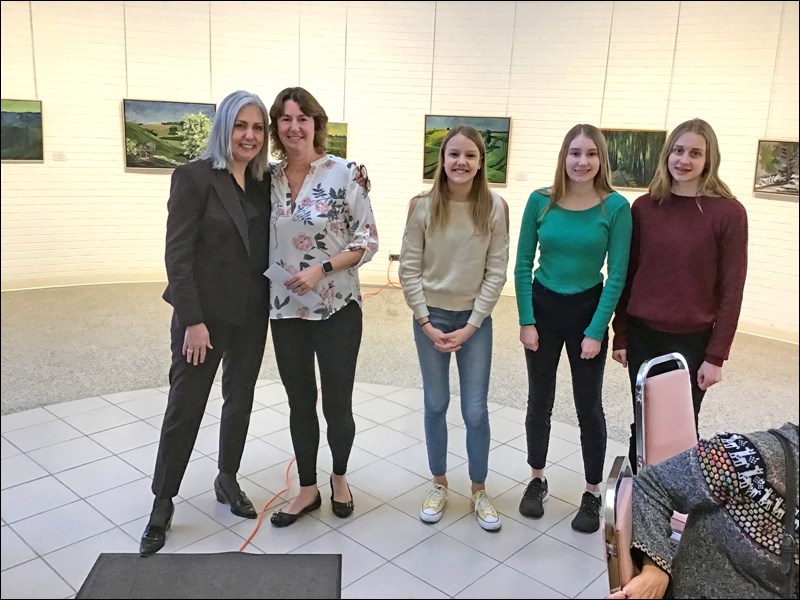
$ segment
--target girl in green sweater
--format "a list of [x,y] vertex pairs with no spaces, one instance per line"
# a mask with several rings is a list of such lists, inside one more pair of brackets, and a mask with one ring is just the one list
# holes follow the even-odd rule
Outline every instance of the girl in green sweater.
[[[543,501],[548,497],[548,485],[544,474],[555,394],[557,368],[562,349],[565,345],[571,368],[574,400],[578,417],[586,483],[580,509],[571,524],[574,530],[590,533],[599,529],[600,490],[607,437],[602,400],[602,383],[608,343],[608,325],[625,283],[631,239],[631,209],[627,200],[611,188],[607,145],[601,132],[593,125],[577,124],[566,134],[559,155],[553,187],[534,191],[530,196],[523,215],[515,269],[515,284],[520,326],[520,339],[525,349],[529,385],[526,424],[528,462],[532,470],[532,478],[525,491],[519,507],[521,514],[535,518],[543,517]],[[608,275],[604,285],[601,270],[606,262]],[[537,269],[533,270],[537,247],[539,252]]]

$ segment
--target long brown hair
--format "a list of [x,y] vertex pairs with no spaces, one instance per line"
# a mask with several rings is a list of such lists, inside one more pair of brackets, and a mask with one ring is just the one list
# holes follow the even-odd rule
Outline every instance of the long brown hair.
[[324,153],[326,148],[328,118],[324,109],[311,93],[301,87],[289,87],[281,91],[276,97],[269,111],[270,122],[269,127],[269,132],[272,148],[271,154],[280,159],[285,158],[285,148],[279,137],[278,130],[278,121],[284,114],[284,104],[288,101],[293,101],[297,103],[301,111],[308,117],[313,118],[315,130],[313,143],[315,152]]
[[595,176],[593,181],[594,187],[601,199],[601,205],[607,196],[614,191],[611,182],[611,173],[607,143],[603,134],[597,127],[589,124],[577,124],[568,131],[564,138],[559,152],[553,186],[548,189],[538,190],[539,192],[550,196],[550,201],[543,211],[540,218],[544,217],[566,194],[567,183],[566,166],[566,160],[572,141],[581,134],[590,139],[596,146],[600,163],[598,172]]
[[675,127],[668,137],[661,151],[656,172],[649,186],[649,194],[661,203],[669,199],[672,193],[673,178],[669,171],[668,162],[677,139],[687,132],[694,133],[703,137],[707,143],[705,164],[701,174],[698,189],[698,195],[704,195],[731,198],[735,197],[729,188],[720,178],[718,172],[721,159],[718,140],[712,127],[702,119],[696,118],[684,122]]
[[473,180],[469,194],[469,198],[472,203],[472,219],[476,234],[485,235],[490,232],[490,219],[493,203],[485,166],[485,143],[480,133],[474,127],[467,125],[461,125],[451,128],[442,141],[433,186],[430,192],[431,198],[431,214],[430,223],[431,231],[446,227],[449,217],[448,188],[448,180],[444,165],[446,148],[450,140],[457,135],[463,135],[475,144],[479,150],[481,165]]

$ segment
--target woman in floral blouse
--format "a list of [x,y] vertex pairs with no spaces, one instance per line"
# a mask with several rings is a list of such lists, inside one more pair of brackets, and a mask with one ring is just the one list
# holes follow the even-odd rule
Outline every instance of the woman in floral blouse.
[[322,405],[332,457],[331,498],[333,512],[342,519],[352,514],[354,503],[345,475],[356,429],[351,408],[356,365],[362,334],[362,315],[358,268],[370,260],[378,249],[377,230],[367,191],[358,183],[358,165],[324,153],[328,119],[324,109],[310,93],[299,86],[280,91],[270,110],[270,136],[275,154],[284,160],[273,168],[270,265],[284,269],[289,275],[283,284],[272,281],[269,306],[276,362],[289,399],[291,432],[301,491],[283,510],[273,513],[270,523],[279,527],[290,525],[307,512],[321,507],[316,471],[320,431],[316,408],[318,393],[314,357],[319,365]]

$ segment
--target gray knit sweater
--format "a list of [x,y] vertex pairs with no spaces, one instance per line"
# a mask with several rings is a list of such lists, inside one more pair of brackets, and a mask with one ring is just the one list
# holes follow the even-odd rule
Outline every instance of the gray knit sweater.
[[[659,464],[647,467],[634,478],[633,499],[633,556],[640,561],[645,553],[672,577],[669,592],[673,598],[780,598],[785,580],[781,567],[780,544],[784,529],[783,523],[786,471],[784,452],[779,440],[765,430],[745,435],[721,433],[708,440],[701,440],[696,447]],[[690,514],[677,551],[670,542],[670,516],[673,510]],[[796,458],[798,451],[797,426],[787,423],[778,430],[790,443]],[[799,522],[795,513],[794,564],[798,563],[797,531]],[[797,598],[797,582],[795,578],[794,597]]]

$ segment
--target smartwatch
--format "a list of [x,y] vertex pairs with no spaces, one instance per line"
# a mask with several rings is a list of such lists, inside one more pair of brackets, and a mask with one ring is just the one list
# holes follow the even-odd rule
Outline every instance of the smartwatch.
[[333,266],[329,259],[323,259],[320,264],[322,265],[322,267],[323,271],[326,276],[329,274],[333,272]]

